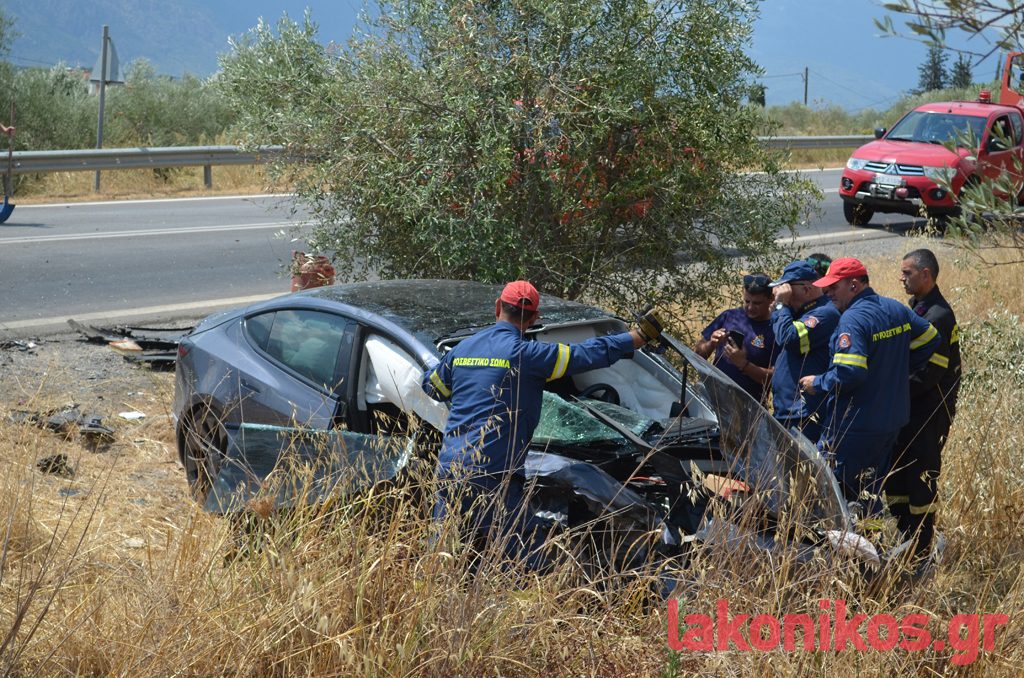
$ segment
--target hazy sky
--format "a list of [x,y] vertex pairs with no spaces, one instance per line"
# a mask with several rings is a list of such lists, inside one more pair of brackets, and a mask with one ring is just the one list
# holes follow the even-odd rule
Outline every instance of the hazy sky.
[[[869,107],[883,110],[895,102],[902,92],[917,87],[918,67],[925,59],[927,47],[909,39],[882,37],[872,21],[887,14],[877,0],[767,0],[761,4],[761,18],[755,26],[754,43],[750,54],[764,69],[768,105],[781,104],[803,99],[803,70],[809,68],[809,103],[827,101],[851,110]],[[996,58],[991,58],[973,67],[975,81],[989,81],[995,76]],[[979,38],[968,42],[958,37],[956,45],[985,53],[989,49]],[[904,19],[893,13],[893,22],[902,28]],[[949,65],[957,58],[950,53]]]

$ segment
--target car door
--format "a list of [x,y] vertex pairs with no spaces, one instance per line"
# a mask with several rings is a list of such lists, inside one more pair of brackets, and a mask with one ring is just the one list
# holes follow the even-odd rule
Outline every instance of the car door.
[[352,319],[338,314],[313,309],[280,309],[247,317],[243,322],[243,332],[246,340],[255,350],[247,361],[240,360],[239,404],[243,422],[316,428],[331,428],[341,426],[344,421],[350,398],[349,375],[352,351],[357,325]]
[[1012,128],[1014,145],[1011,158],[1010,164],[1006,169],[1014,175],[1015,181],[1020,181],[1022,177],[1022,167],[1024,167],[1024,119],[1019,112],[1014,111],[1009,116]]
[[1009,115],[1000,115],[994,119],[990,125],[983,143],[979,159],[983,175],[989,179],[996,180],[1003,172],[1013,172],[1013,159],[1018,152],[1020,141],[1015,136]]

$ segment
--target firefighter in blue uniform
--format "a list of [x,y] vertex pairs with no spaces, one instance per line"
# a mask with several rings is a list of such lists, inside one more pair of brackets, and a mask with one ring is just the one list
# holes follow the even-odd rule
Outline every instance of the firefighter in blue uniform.
[[881,494],[881,481],[889,470],[891,454],[899,432],[909,419],[909,379],[911,373],[925,366],[940,342],[937,330],[927,321],[896,300],[880,296],[870,287],[867,270],[858,259],[840,258],[832,262],[826,275],[813,284],[825,290],[842,315],[832,339],[831,365],[825,373],[801,377],[801,389],[810,394],[825,393],[825,428],[818,446],[834,459],[836,476],[848,499],[857,500],[865,490],[871,498]]
[[[506,285],[495,304],[496,324],[460,342],[433,368],[426,371],[421,382],[425,392],[434,399],[451,403],[438,460],[439,489],[433,517],[439,521],[456,505],[463,515],[472,514],[473,542],[479,551],[495,524],[497,533],[507,538],[505,553],[512,557],[535,551],[539,535],[531,534],[522,510],[524,465],[528,446],[539,420],[545,383],[573,374],[610,365],[661,334],[661,323],[652,312],[640,318],[639,329],[568,345],[525,340],[524,332],[539,316],[539,294],[531,282],[515,281]],[[486,506],[473,505],[483,496]],[[524,538],[528,544],[515,543]]]
[[799,260],[787,265],[781,276],[770,284],[776,302],[772,317],[773,329],[778,352],[771,384],[774,417],[787,429],[794,428],[801,430],[810,441],[817,442],[821,433],[821,408],[824,398],[823,394],[801,394],[799,387],[800,376],[820,374],[827,370],[830,359],[830,338],[839,321],[840,312],[814,283],[821,276],[807,261]]
[[941,455],[955,412],[961,377],[961,359],[959,345],[959,331],[954,312],[937,286],[939,264],[933,252],[927,249],[918,249],[907,254],[901,262],[901,280],[907,293],[911,295],[909,306],[915,313],[932,323],[940,333],[942,342],[925,367],[910,376],[910,420],[900,433],[894,453],[893,470],[885,484],[886,500],[905,538],[914,540],[914,551],[917,556],[926,556],[933,540],[938,478],[941,468]]

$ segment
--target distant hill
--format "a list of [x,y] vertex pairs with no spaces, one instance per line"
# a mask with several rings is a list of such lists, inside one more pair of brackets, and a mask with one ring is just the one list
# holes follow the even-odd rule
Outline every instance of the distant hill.
[[122,67],[139,58],[147,58],[159,73],[173,75],[192,74],[206,76],[216,72],[218,54],[228,51],[228,37],[240,34],[255,26],[260,16],[274,23],[286,11],[294,20],[300,20],[306,5],[312,6],[314,20],[321,26],[321,37],[325,40],[345,41],[350,32],[362,0],[314,0],[309,2],[273,0],[238,1],[221,0],[1,0],[0,5],[15,21],[15,30],[19,35],[12,47],[10,57],[13,63],[24,66],[55,64],[62,61],[74,66],[93,67],[99,53],[103,25],[108,24]]

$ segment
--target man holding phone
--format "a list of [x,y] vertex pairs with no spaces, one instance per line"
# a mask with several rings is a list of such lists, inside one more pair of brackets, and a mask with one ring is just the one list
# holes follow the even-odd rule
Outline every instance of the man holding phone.
[[725,310],[703,330],[701,340],[696,343],[695,350],[700,356],[710,359],[714,353],[713,363],[758,401],[764,401],[766,383],[770,382],[776,349],[775,338],[771,321],[772,292],[769,286],[771,279],[763,272],[743,276],[743,307]]

